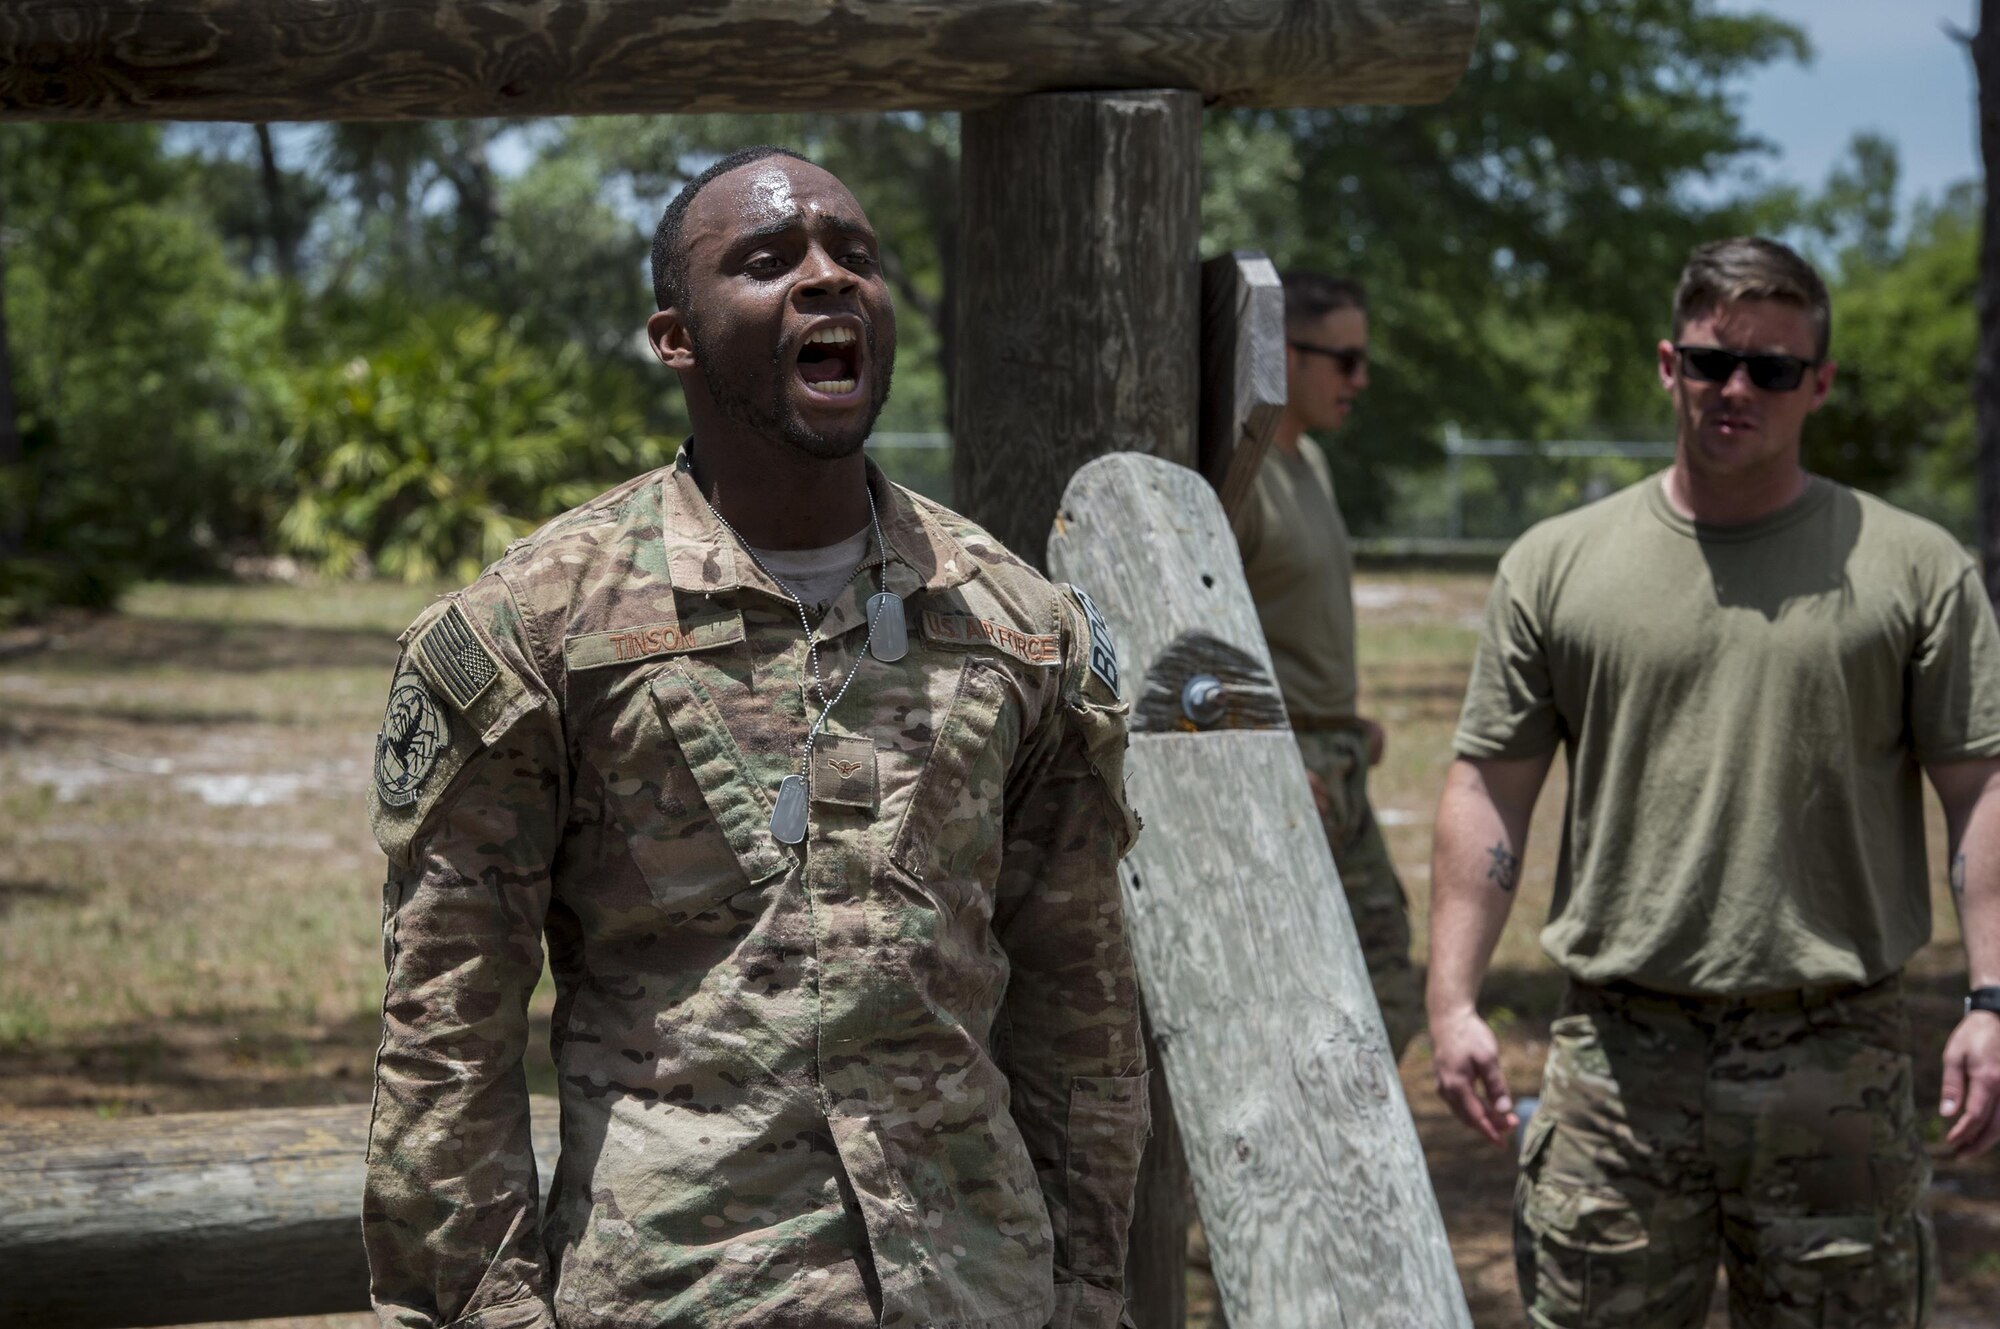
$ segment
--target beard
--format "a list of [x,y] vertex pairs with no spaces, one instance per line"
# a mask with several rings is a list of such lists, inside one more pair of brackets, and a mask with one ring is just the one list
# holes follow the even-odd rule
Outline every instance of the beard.
[[893,375],[894,351],[880,355],[873,323],[864,324],[865,360],[871,389],[865,417],[849,427],[828,431],[815,428],[801,417],[787,390],[795,349],[784,342],[773,348],[766,373],[745,374],[722,367],[694,318],[688,319],[688,329],[697,364],[710,397],[725,418],[822,461],[848,457],[861,449],[888,399]]

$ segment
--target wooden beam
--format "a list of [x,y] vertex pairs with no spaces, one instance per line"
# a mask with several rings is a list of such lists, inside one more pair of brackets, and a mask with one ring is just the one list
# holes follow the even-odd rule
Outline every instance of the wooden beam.
[[954,414],[954,491],[959,508],[1025,558],[1039,558],[1064,482],[1083,463],[1112,451],[1140,451],[1193,465],[1198,387],[1200,100],[1191,92],[1041,95],[965,116],[962,124],[961,251]]
[[1201,266],[1202,361],[1199,468],[1218,492],[1225,514],[1233,516],[1252,487],[1287,398],[1283,295],[1279,274],[1268,258],[1258,253],[1238,252],[1211,259]]
[[[366,1104],[312,1109],[181,1114],[110,1122],[31,1122],[0,1125],[0,1323],[16,1329],[105,1329],[367,1310],[368,1280],[359,1220],[369,1111]],[[532,1108],[538,1171],[551,1177],[558,1145],[556,1101],[537,1097]]]
[[1475,0],[854,0],[86,0],[6,0],[0,7],[0,119],[374,120],[658,112],[973,109],[1039,91],[1189,87],[1217,106],[1276,106],[1432,102],[1446,96],[1463,72],[1478,22]]
[[[1287,1329],[1338,1324],[1350,1329],[1471,1329],[1469,1313],[1359,945],[1306,781],[1232,535],[1212,488],[1196,472],[1145,456],[1117,454],[1079,470],[1061,499],[1062,519],[1048,543],[1051,570],[1088,588],[1120,645],[1122,689],[1135,714],[1126,781],[1147,828],[1120,870],[1132,943],[1231,1329]],[[1226,691],[1208,729],[1166,705],[1197,672],[1222,678]]]

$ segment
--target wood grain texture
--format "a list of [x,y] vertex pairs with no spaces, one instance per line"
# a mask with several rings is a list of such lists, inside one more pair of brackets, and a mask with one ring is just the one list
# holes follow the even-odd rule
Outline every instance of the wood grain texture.
[[1040,95],[963,117],[961,258],[954,437],[954,489],[958,507],[1026,559],[1039,558],[1064,482],[1080,465],[1112,451],[1139,451],[1192,465],[1198,386],[1198,290],[1200,102],[1191,92]]
[[1188,87],[1218,106],[1297,106],[1438,101],[1462,75],[1478,22],[1477,0],[8,0],[0,6],[0,117],[30,119],[376,120],[530,115],[742,111],[974,109],[1033,92]]
[[[1140,973],[1231,1329],[1470,1328],[1470,1319],[1345,901],[1313,805],[1289,729],[1230,729],[1196,733],[1135,733],[1127,760],[1128,790],[1147,827],[1122,868],[1124,898]],[[1230,529],[1213,492],[1198,473],[1145,456],[1117,455],[1085,466],[1066,490],[1048,557],[1053,572],[1088,589],[1117,638],[1126,688],[1136,690],[1156,660],[1187,632],[1206,632],[1270,668]]]
[[[366,1104],[312,1109],[182,1114],[113,1122],[37,1122],[0,1125],[0,1324],[25,1329],[100,1329],[367,1310],[368,1280],[359,1224],[369,1112]],[[538,1167],[543,1178],[551,1177],[558,1146],[556,1101],[536,1098],[532,1110]]]
[[1251,489],[1287,399],[1283,296],[1280,276],[1269,259],[1260,254],[1241,251],[1208,260],[1201,268],[1201,392],[1198,467],[1217,490],[1225,513],[1233,517]]

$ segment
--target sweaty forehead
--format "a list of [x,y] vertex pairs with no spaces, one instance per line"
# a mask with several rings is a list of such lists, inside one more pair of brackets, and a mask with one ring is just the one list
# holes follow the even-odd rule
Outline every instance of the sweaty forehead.
[[846,187],[832,174],[807,162],[776,156],[755,161],[712,180],[692,202],[686,224],[692,246],[727,246],[740,237],[765,233],[795,221],[810,230],[829,222],[866,225],[860,207]]

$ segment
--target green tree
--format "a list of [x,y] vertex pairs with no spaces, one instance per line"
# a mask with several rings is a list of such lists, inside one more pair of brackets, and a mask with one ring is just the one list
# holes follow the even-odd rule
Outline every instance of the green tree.
[[1650,378],[1651,347],[1664,328],[1674,277],[1693,243],[1741,229],[1753,214],[1745,202],[1704,202],[1706,194],[1740,196],[1745,166],[1764,145],[1744,126],[1730,98],[1735,82],[1765,63],[1809,54],[1802,32],[1768,17],[1721,12],[1711,0],[1486,0],[1478,43],[1462,85],[1441,105],[1212,114],[1205,135],[1205,240],[1210,249],[1261,248],[1280,263],[1355,274],[1372,288],[1378,365],[1368,399],[1332,454],[1344,501],[1364,529],[1384,513],[1388,472],[1430,462],[1442,424],[1455,421],[1466,433],[1532,438],[1579,430],[1658,431],[1660,418]]
[[231,353],[260,314],[223,253],[209,217],[150,126],[0,125],[0,210],[7,218],[5,296],[21,455],[2,494],[25,561],[9,570],[10,599],[63,598],[105,602],[125,579],[146,569],[198,571],[232,540],[252,536],[268,463],[229,422],[257,412]]
[[629,381],[605,374],[573,343],[552,357],[525,342],[490,312],[445,306],[415,318],[396,336],[366,352],[328,361],[300,377],[289,409],[290,427],[279,457],[298,489],[277,530],[285,547],[331,575],[350,575],[370,567],[410,581],[447,575],[467,581],[517,537],[617,482],[662,463],[666,453],[645,437]]

